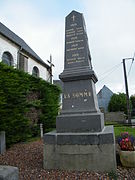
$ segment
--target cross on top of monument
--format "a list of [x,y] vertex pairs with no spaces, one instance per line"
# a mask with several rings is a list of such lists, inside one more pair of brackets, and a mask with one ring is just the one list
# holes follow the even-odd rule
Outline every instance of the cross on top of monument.
[[74,15],[71,17],[74,22],[75,20],[75,15]]

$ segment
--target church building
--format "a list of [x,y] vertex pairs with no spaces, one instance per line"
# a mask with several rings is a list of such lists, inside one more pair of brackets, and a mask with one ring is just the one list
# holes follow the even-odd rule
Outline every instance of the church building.
[[102,89],[99,91],[97,95],[99,107],[103,112],[107,112],[108,110],[108,106],[111,98],[113,94],[113,93],[108,87],[104,85]]
[[0,23],[0,63],[1,61],[4,63],[10,66],[12,66],[30,74],[34,76],[39,77],[47,81],[50,81],[50,75],[51,77],[50,70],[50,66],[45,63],[30,47],[26,44],[26,42],[8,28],[4,25],[5,24]]

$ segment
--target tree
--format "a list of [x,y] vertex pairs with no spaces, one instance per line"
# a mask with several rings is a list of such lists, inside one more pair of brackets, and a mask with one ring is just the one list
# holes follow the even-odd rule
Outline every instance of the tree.
[[135,95],[131,95],[130,99],[131,103],[133,109],[135,109]]
[[113,95],[110,100],[108,107],[108,111],[110,112],[123,111],[125,113],[127,113],[126,98],[126,94],[122,93],[118,93],[120,94],[113,94]]
[[135,95],[132,95],[130,98],[131,106],[131,110],[132,108],[131,112],[131,116],[135,116]]

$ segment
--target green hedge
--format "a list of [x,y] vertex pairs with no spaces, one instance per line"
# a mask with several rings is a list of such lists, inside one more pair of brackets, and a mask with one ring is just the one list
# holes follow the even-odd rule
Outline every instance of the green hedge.
[[[31,137],[35,135],[39,132],[39,123],[43,123],[44,128],[46,132],[51,129],[55,128],[56,117],[58,113],[59,105],[59,101],[60,89],[57,87],[39,78],[34,77],[28,74],[8,66],[0,63],[0,131],[6,131],[6,141],[8,146],[11,144],[21,141],[24,141]],[[40,110],[40,114],[38,119],[38,123],[34,124],[31,121],[26,115],[33,106],[36,110]],[[33,94],[38,93],[38,98],[30,99],[29,101],[29,95]]]

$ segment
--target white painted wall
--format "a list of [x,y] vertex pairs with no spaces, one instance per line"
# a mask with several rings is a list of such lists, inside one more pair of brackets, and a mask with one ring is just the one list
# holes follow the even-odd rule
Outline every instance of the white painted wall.
[[17,53],[19,49],[19,47],[7,39],[1,35],[0,36],[0,61],[2,61],[2,56],[5,51],[11,52],[9,53],[12,55],[13,59],[13,65],[16,66],[17,64]]
[[28,73],[31,74],[32,74],[33,67],[36,66],[39,70],[39,77],[40,77],[47,81],[49,80],[49,74],[46,68],[40,64],[35,61],[35,60],[30,57],[29,59],[28,57]]
[[[6,38],[1,35],[0,36],[0,61],[2,61],[2,56],[5,51],[7,51],[12,55],[13,59],[13,64],[16,68],[17,62],[17,55],[19,50],[19,46],[18,46],[10,41]],[[32,74],[32,70],[35,65],[39,70],[39,77],[43,78],[44,80],[49,81],[49,78],[50,76],[46,68],[39,63],[34,60],[33,58],[29,57],[28,56],[29,55],[23,54],[27,56],[26,57],[28,57],[28,73],[31,74]]]

